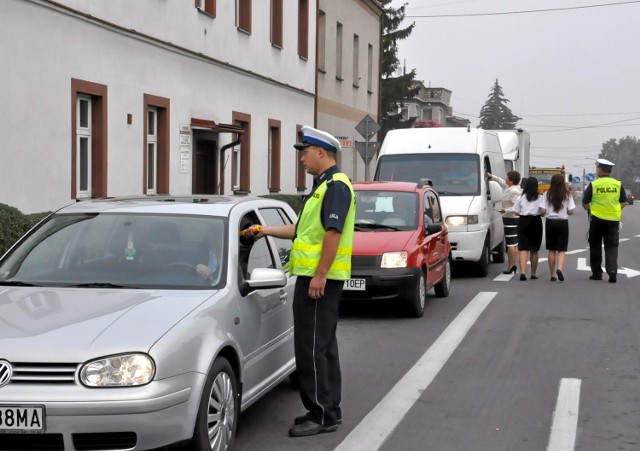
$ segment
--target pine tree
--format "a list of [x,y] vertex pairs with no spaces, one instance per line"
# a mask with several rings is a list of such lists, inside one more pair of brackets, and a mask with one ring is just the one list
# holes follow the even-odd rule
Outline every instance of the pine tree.
[[483,129],[506,130],[515,129],[517,122],[522,119],[513,114],[506,104],[510,101],[505,98],[501,87],[497,78],[492,88],[487,100],[480,111],[480,122],[478,127]]
[[381,0],[384,8],[382,45],[383,49],[381,73],[382,80],[381,105],[381,129],[378,140],[382,141],[387,131],[394,129],[411,127],[415,120],[415,117],[403,120],[401,109],[404,105],[403,99],[412,98],[418,94],[420,85],[415,82],[416,69],[398,76],[394,76],[400,67],[400,63],[397,56],[398,48],[397,42],[407,38],[411,33],[416,23],[413,23],[406,28],[398,29],[405,17],[405,4],[397,9],[389,6],[392,0]]

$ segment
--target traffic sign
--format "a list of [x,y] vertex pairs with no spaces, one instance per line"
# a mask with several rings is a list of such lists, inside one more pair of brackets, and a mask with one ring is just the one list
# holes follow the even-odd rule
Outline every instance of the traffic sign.
[[640,176],[636,176],[634,182],[635,183],[640,183]]
[[365,142],[355,141],[355,146],[366,165],[368,165],[372,159],[376,154],[377,149],[379,144],[378,142]]
[[587,173],[585,176],[585,180],[589,182],[593,181],[596,177],[594,173]]
[[575,183],[579,183],[581,180],[582,179],[578,176],[573,176],[572,182]]
[[371,116],[367,114],[355,127],[355,130],[363,137],[368,140],[380,130],[381,126],[373,120]]

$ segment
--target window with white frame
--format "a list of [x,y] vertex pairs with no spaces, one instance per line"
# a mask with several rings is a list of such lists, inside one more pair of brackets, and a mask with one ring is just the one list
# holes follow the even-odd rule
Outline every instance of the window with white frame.
[[92,122],[91,113],[91,97],[87,95],[77,95],[77,122],[76,169],[76,198],[82,198],[91,197],[91,175],[92,133],[91,126]]
[[336,79],[343,81],[342,68],[342,45],[343,25],[338,21],[336,31]]
[[158,133],[157,126],[158,112],[156,107],[148,107],[147,114],[147,194],[157,194],[158,154]]
[[367,65],[367,89],[368,93],[373,93],[373,47],[370,43],[368,46]]
[[240,190],[240,186],[241,172],[240,173],[241,165],[241,149],[239,145],[233,147],[232,156],[232,189],[235,191]]
[[354,87],[359,87],[360,78],[359,69],[359,37],[356,33],[353,36],[353,66],[352,70],[353,74],[353,83],[352,83]]

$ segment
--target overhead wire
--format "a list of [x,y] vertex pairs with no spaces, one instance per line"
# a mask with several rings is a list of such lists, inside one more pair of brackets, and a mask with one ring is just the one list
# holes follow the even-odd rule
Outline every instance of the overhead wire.
[[630,0],[622,2],[610,3],[569,7],[552,8],[532,10],[509,11],[505,12],[477,13],[451,14],[421,15],[411,15],[407,14],[405,18],[444,18],[467,17],[496,16],[504,15],[525,14],[562,11],[586,9],[613,6],[617,6],[640,3],[640,0]]

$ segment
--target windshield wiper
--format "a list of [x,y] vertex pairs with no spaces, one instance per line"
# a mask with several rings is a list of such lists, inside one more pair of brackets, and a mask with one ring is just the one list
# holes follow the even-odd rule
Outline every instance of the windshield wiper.
[[125,288],[135,288],[137,287],[127,285],[123,285],[115,284],[107,282],[92,282],[90,283],[82,283],[76,284],[66,285],[66,287],[79,288],[112,288],[116,289]]
[[26,282],[14,280],[8,280],[4,281],[0,281],[0,285],[16,286],[31,287],[36,287],[40,285],[38,285]]
[[398,227],[386,225],[371,223],[364,223],[360,224],[355,224],[354,229],[358,230],[361,229],[385,229],[396,230],[396,231],[400,230]]
[[445,195],[460,196],[465,194],[455,192],[447,191],[438,191],[438,194],[441,195]]

